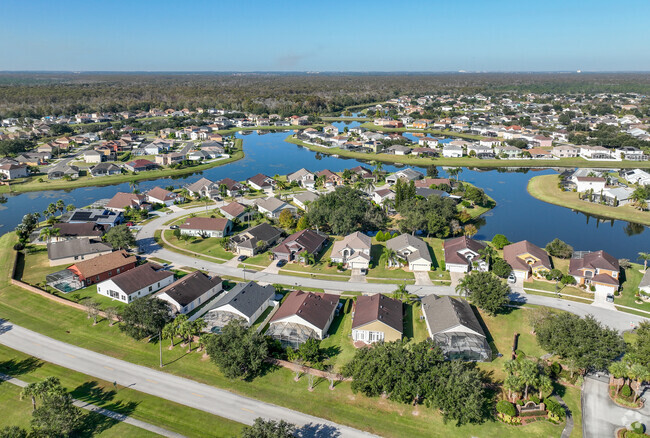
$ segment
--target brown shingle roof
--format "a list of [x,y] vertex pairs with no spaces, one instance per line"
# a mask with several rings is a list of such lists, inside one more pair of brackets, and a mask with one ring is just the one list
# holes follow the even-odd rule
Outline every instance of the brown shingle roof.
[[306,229],[293,234],[289,236],[281,243],[272,250],[275,253],[287,254],[292,253],[290,247],[296,247],[298,253],[306,251],[312,254],[325,242],[326,238],[311,230]]
[[195,271],[183,277],[156,293],[156,296],[164,293],[183,307],[189,304],[202,295],[207,291],[222,282],[221,278],[217,276],[211,277],[200,271]]
[[461,236],[461,237],[445,240],[443,244],[445,259],[446,264],[447,263],[468,265],[470,262],[464,257],[459,254],[459,250],[468,249],[476,253],[485,248],[485,244],[477,241],[466,236]]
[[232,202],[222,207],[221,206],[221,211],[229,214],[234,217],[237,217],[245,211],[246,206],[238,202]]
[[299,290],[291,292],[269,322],[277,322],[288,317],[296,315],[318,328],[324,329],[330,317],[336,308],[338,304],[339,299],[337,295],[322,293],[304,292]]
[[81,274],[85,279],[96,275],[134,263],[137,261],[136,257],[128,254],[125,250],[121,250],[108,254],[99,256],[92,259],[79,262],[69,267],[68,269]]
[[172,272],[160,269],[155,269],[153,265],[149,263],[146,263],[142,265],[113,277],[112,280],[120,289],[128,295],[153,284],[174,275]]
[[[550,260],[546,252],[537,246],[526,240],[522,241],[505,246],[503,250],[504,259],[513,269],[518,270],[530,271],[532,267],[542,266],[551,271],[551,265]],[[524,260],[518,257],[520,254],[529,253],[539,260],[530,265]]]
[[131,193],[117,192],[113,197],[106,205],[107,208],[112,208],[123,209],[127,207],[137,207],[143,203],[144,199],[144,195]]
[[352,329],[358,328],[371,322],[378,321],[385,324],[403,334],[403,321],[402,302],[380,294],[361,296],[357,298],[352,325]]

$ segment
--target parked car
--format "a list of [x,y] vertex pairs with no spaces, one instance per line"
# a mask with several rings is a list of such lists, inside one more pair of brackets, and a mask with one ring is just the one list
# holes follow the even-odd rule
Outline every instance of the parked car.
[[177,225],[173,225],[169,227],[171,228],[169,229],[174,230],[179,228],[179,226]]
[[614,296],[610,294],[608,294],[606,298],[607,303],[608,302],[612,302],[613,304],[614,300]]
[[285,264],[286,266],[287,261],[283,259],[277,262],[276,266],[280,268],[284,266]]
[[510,275],[508,277],[508,283],[514,284],[515,282],[516,284],[516,277],[514,273],[510,273]]
[[248,257],[245,255],[241,255],[236,259],[241,262],[247,259]]

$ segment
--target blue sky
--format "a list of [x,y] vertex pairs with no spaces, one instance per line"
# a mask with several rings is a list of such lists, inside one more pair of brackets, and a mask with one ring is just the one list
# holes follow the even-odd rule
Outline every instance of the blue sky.
[[98,0],[73,1],[3,0],[0,32],[0,70],[131,71],[533,71],[581,70],[586,71],[650,71],[650,27],[646,23],[650,12],[650,1],[493,0],[401,1],[278,1],[214,0],[210,1]]

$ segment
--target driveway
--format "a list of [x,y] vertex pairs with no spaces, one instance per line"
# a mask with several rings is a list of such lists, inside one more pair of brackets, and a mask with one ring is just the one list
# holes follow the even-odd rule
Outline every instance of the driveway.
[[352,269],[351,272],[351,276],[349,281],[355,283],[367,283],[367,279],[366,276],[361,273],[361,269]]
[[265,268],[261,271],[261,272],[269,274],[278,274],[281,268],[276,265],[280,261],[278,260],[274,260]]
[[466,274],[467,273],[454,272],[450,272],[451,286],[455,291],[455,289],[459,283]]
[[415,279],[415,285],[420,285],[433,286],[433,283],[430,278],[429,273],[428,271],[413,271],[413,272]]
[[591,438],[609,438],[613,437],[616,429],[628,426],[631,422],[639,421],[648,426],[650,425],[650,405],[646,404],[644,408],[640,410],[627,409],[619,406],[612,401],[608,395],[608,377],[603,377],[597,378],[589,376],[585,378],[582,395],[582,410],[583,436]]
[[215,387],[146,367],[134,364],[59,341],[2,320],[0,320],[0,343],[6,346],[43,360],[110,382],[116,382],[120,385],[235,421],[251,425],[257,417],[276,420],[283,420],[296,424],[304,437],[328,436],[355,437],[368,437],[374,435],[341,425],[290,409],[238,395]]

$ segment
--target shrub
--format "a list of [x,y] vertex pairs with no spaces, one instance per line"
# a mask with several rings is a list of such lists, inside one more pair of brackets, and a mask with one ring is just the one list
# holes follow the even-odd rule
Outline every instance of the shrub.
[[519,399],[516,401],[517,405],[522,406],[524,405],[524,401],[520,399]]
[[497,234],[493,237],[492,242],[493,246],[494,245],[496,249],[500,250],[504,247],[510,243],[504,234]]
[[539,404],[541,401],[537,395],[533,394],[529,397],[530,401],[532,401],[536,404]]
[[548,397],[544,399],[544,403],[546,406],[546,410],[561,420],[563,420],[566,413],[563,408],[561,404],[557,402],[554,398]]
[[376,235],[376,239],[379,243],[380,242],[384,241],[384,234],[380,229]]
[[20,251],[24,249],[25,247],[24,243],[20,242],[17,242],[13,247],[14,250],[16,251]]
[[559,376],[562,370],[562,368],[559,362],[553,362],[550,367],[551,372],[553,376]]
[[645,433],[645,428],[643,424],[638,421],[633,421],[628,428],[628,430],[634,433],[641,434]]
[[345,301],[344,310],[344,314],[350,313],[349,312],[351,306],[352,300],[350,299],[346,299]]
[[633,394],[632,393],[630,386],[626,384],[621,389],[621,395],[625,397],[629,397]]
[[496,408],[497,412],[501,413],[508,416],[513,417],[515,416],[517,411],[515,407],[512,403],[505,400],[501,400],[496,404]]
[[590,285],[589,289],[591,292],[595,292],[595,290],[596,290],[594,285]]

